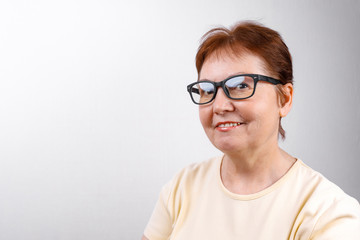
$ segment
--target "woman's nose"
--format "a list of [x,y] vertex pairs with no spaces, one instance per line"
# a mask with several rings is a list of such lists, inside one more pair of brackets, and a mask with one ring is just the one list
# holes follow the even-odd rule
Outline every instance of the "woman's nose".
[[218,90],[215,98],[213,104],[213,112],[217,114],[223,114],[226,112],[234,111],[234,106],[232,101],[233,101],[232,99],[228,98],[222,88],[218,88]]

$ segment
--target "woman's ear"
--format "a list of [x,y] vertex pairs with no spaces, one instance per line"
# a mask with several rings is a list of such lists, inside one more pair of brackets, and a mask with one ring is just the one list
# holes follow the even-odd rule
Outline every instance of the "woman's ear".
[[293,84],[289,83],[286,84],[281,86],[281,91],[283,96],[279,98],[280,100],[280,106],[279,113],[280,117],[285,117],[290,111],[292,107],[293,93]]

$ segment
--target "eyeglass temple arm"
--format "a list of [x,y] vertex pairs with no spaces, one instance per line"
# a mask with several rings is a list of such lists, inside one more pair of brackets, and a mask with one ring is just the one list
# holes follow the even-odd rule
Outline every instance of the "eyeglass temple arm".
[[191,88],[191,92],[198,94],[200,94],[199,89]]
[[282,82],[276,79],[270,77],[259,75],[258,76],[258,80],[263,81],[269,82],[276,85],[278,84],[282,84]]

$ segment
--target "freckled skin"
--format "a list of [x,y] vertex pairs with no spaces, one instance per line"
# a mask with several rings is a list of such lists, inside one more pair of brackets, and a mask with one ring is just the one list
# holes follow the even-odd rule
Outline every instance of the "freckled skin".
[[[199,114],[202,125],[208,137],[215,147],[225,153],[243,152],[265,146],[270,148],[277,147],[279,116],[281,108],[278,103],[278,99],[274,85],[260,81],[257,85],[255,93],[251,98],[242,100],[234,100],[227,98],[223,90],[219,87],[216,98],[209,104],[199,106]],[[213,81],[221,81],[232,75],[245,73],[259,74],[269,76],[271,75],[265,70],[263,61],[258,57],[251,54],[245,53],[240,57],[231,57],[223,55],[214,55],[207,58],[202,67],[199,78],[201,80],[205,79]],[[241,125],[231,129],[230,131],[220,131],[215,126],[220,122],[228,122],[226,121],[236,122],[240,122]]]

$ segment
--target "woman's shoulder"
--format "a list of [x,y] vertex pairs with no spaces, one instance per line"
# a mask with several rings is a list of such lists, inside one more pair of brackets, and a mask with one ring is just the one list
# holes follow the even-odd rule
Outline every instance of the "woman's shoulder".
[[359,235],[360,225],[360,206],[358,201],[344,192],[341,188],[318,172],[314,170],[301,161],[297,170],[293,188],[300,185],[299,190],[301,190],[302,207],[298,215],[298,221],[301,226],[298,231],[311,229],[311,237],[323,236],[342,236],[342,239],[349,239],[344,236],[351,233]]
[[214,157],[206,161],[191,164],[185,167],[175,174],[169,182],[164,186],[162,191],[166,193],[168,196],[173,195],[177,195],[181,194],[195,190],[200,187],[207,182],[216,179],[216,175],[218,172],[221,162],[222,156],[217,156],[219,157]]
[[219,157],[214,157],[202,162],[193,163],[185,167],[178,172],[174,177],[177,178],[183,178],[200,176],[208,174],[209,172],[216,171],[219,167],[220,166],[222,157],[218,156]]
[[337,185],[324,176],[324,175],[310,167],[302,161],[298,159],[299,163],[299,167],[297,173],[298,174],[297,178],[299,182],[301,181],[305,188],[309,188],[314,196],[318,198],[328,198],[326,199],[332,198],[336,199],[345,198],[352,198],[347,194]]
[[184,182],[189,181],[193,182],[193,183],[197,181],[202,180],[207,177],[217,173],[217,169],[218,171],[220,166],[222,157],[218,156],[219,157],[214,157],[202,162],[193,163],[187,166],[182,169],[177,173],[174,176],[171,180],[170,183],[179,182]]

